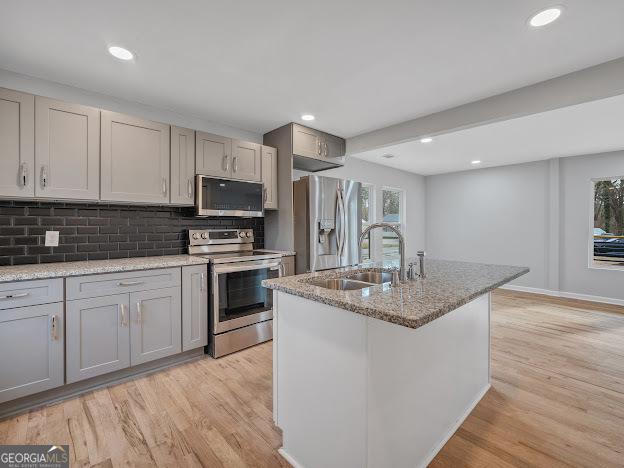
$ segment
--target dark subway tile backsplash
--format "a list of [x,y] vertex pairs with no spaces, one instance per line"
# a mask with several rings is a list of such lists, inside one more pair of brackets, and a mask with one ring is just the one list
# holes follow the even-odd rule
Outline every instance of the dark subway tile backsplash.
[[[194,218],[194,207],[187,207],[74,204],[70,203],[14,201],[0,200],[0,266],[70,261],[126,258],[135,257],[182,254],[187,253],[188,241],[188,229],[217,229],[250,228],[254,231],[256,249],[264,246],[264,218]],[[47,230],[60,231],[59,247],[45,247],[45,234]]]

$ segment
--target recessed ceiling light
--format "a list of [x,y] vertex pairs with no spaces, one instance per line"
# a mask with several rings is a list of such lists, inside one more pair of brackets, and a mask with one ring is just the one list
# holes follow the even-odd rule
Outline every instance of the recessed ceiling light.
[[535,14],[530,18],[529,22],[530,26],[535,27],[541,27],[549,24],[553,22],[559,18],[562,12],[562,7],[551,7]]
[[477,165],[481,163],[481,161],[479,160],[475,160],[471,161],[472,166],[473,165]]
[[108,49],[109,53],[115,57],[121,60],[128,61],[133,59],[134,58],[134,54],[130,51],[122,47],[116,46],[110,46]]
[[302,120],[307,121],[311,121],[315,120],[315,116],[311,114],[303,114],[301,117]]
[[389,159],[396,157],[395,156],[394,154],[385,154],[381,156],[384,158]]
[[433,141],[433,138],[429,137],[423,137],[425,138],[421,138],[420,141],[422,143],[429,143]]

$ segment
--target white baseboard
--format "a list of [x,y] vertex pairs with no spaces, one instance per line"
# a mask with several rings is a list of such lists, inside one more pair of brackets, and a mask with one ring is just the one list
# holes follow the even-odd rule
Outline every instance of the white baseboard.
[[594,302],[610,304],[624,306],[624,300],[620,299],[576,293],[543,289],[531,287],[521,286],[507,284],[500,287],[502,289],[545,295],[553,297],[558,297],[582,300]]
[[424,468],[428,466],[443,447],[455,433],[485,395],[492,385],[488,383],[477,396],[472,403],[470,403],[463,413],[449,429],[446,434],[435,447],[429,453],[423,462],[417,465]]
[[278,449],[278,453],[294,468],[304,468],[303,465],[299,464],[292,456],[287,453],[283,447],[282,447]]

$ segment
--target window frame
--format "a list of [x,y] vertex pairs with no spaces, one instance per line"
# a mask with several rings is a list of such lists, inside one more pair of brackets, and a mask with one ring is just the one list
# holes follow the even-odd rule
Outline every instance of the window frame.
[[[397,187],[384,185],[380,187],[380,207],[379,222],[383,222],[383,195],[384,191],[399,192],[399,201],[400,205],[399,214],[399,223],[388,223],[398,228],[402,235],[406,238],[406,193],[405,189]],[[384,258],[383,237],[383,230],[381,230],[382,234],[381,241],[379,247],[379,258],[382,260],[390,260]]]
[[[376,193],[376,185],[369,183],[361,183],[361,190],[367,189],[369,194],[369,202],[368,225],[376,223],[376,217],[377,213],[376,200],[377,200]],[[376,233],[372,231],[369,233],[368,260],[362,260],[365,261],[373,261],[376,257]],[[364,231],[365,225],[364,221],[362,220],[362,232]]]
[[619,176],[601,177],[592,178],[590,179],[589,188],[589,213],[587,239],[588,267],[589,269],[618,271],[624,271],[624,266],[606,264],[602,265],[598,263],[594,260],[594,235],[595,203],[594,204],[596,183],[603,181],[610,181],[618,179],[624,180],[624,175]]

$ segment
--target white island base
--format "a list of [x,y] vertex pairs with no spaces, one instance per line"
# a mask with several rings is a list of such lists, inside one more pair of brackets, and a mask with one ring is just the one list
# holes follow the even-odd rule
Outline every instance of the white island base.
[[489,388],[489,333],[490,293],[486,294],[417,329],[401,326],[275,290],[274,317],[274,420],[283,432],[282,456],[296,467],[314,468],[353,467],[418,467],[427,465],[461,424]]

